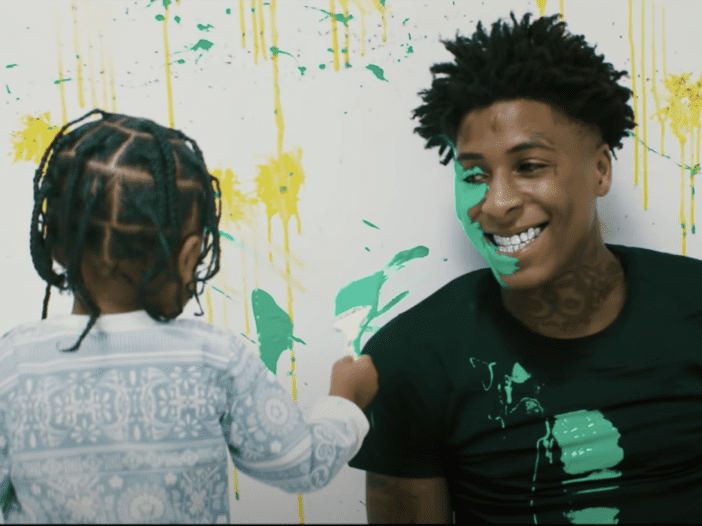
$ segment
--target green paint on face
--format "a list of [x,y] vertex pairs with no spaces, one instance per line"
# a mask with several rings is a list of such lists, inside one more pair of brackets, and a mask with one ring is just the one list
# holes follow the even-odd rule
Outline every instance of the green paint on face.
[[181,20],[181,17],[177,16],[174,17],[175,22],[179,24]]
[[367,66],[366,65],[366,69],[370,70],[377,78],[383,81],[387,81],[388,80],[384,78],[384,70],[380,67],[376,65],[371,64]]
[[198,30],[203,31],[207,31],[208,33],[210,29],[215,27],[209,24],[208,25],[198,24],[197,26]]
[[372,223],[366,220],[362,220],[363,222],[364,223],[373,228],[378,229],[379,229],[379,227]]
[[271,295],[261,289],[257,289],[252,292],[252,307],[256,324],[259,344],[260,358],[270,371],[275,375],[277,367],[277,362],[283,352],[292,348],[293,336],[293,325],[287,313],[278,306]]
[[13,68],[17,66],[17,64],[9,64],[11,65],[7,65],[6,68],[9,69]]
[[155,16],[155,19],[158,21],[162,21],[164,20],[164,16],[160,14],[159,14]]
[[213,43],[207,40],[203,39],[200,39],[191,49],[191,50],[196,51],[200,49],[207,51],[213,46]]
[[[383,307],[379,309],[379,301],[380,291],[385,282],[396,272],[400,270],[406,262],[429,255],[429,248],[423,246],[419,246],[400,252],[394,256],[384,269],[370,276],[355,281],[340,290],[336,297],[335,317],[357,307],[371,306],[369,312],[359,331],[358,335],[354,341],[354,352],[359,357],[361,352],[360,345],[362,336],[368,329],[372,320],[387,312],[408,295],[410,291],[404,291],[393,298]],[[366,250],[370,252],[367,246]]]
[[59,84],[62,82],[70,81],[73,79],[69,78],[65,78],[67,79],[61,79],[54,81],[54,84],[58,85]]
[[455,196],[455,210],[466,234],[475,247],[487,262],[498,282],[504,288],[508,288],[500,275],[511,275],[519,269],[517,265],[519,259],[503,254],[498,254],[496,246],[487,241],[480,224],[472,221],[468,212],[484,199],[489,187],[486,183],[477,184],[471,181],[474,175],[483,173],[479,166],[471,170],[467,170],[456,160],[458,155],[455,146],[448,138],[443,136],[453,150],[453,158],[455,178],[454,186]]

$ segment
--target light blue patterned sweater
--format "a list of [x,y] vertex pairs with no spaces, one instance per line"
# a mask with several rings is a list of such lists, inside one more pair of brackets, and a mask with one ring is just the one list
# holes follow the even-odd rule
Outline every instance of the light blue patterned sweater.
[[324,487],[359,450],[370,426],[360,407],[340,397],[322,397],[305,418],[288,393],[262,363],[255,347],[242,337],[194,319],[177,319],[164,324],[152,320],[145,311],[101,316],[76,353],[58,351],[72,346],[87,323],[87,315],[65,315],[18,327],[0,339],[0,498],[4,504],[4,522],[62,523],[232,522],[229,511],[227,453],[239,471],[290,493],[310,492]]

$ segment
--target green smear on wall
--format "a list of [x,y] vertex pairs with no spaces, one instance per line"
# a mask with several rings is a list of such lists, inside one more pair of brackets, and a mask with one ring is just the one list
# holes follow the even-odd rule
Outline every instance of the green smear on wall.
[[388,80],[384,78],[384,70],[380,67],[376,65],[371,64],[367,66],[366,65],[366,69],[370,70],[377,78],[383,81],[387,81]]
[[326,67],[326,65],[324,64],[320,64],[319,67],[319,69],[324,70]]
[[300,69],[301,75],[305,76],[304,75],[304,74],[307,68],[306,67],[298,66],[299,71]]
[[292,57],[295,58],[292,54],[281,50],[274,46],[272,46],[269,48],[272,55],[273,56],[275,56],[279,54],[284,54]]
[[231,8],[227,8],[226,10],[226,14],[229,15],[231,14]]
[[261,360],[272,373],[276,375],[277,362],[283,352],[292,348],[293,340],[304,344],[305,342],[293,336],[293,325],[288,315],[275,301],[271,295],[261,289],[257,289],[252,292],[252,305],[258,337],[258,342]]
[[181,20],[181,17],[177,16],[174,17],[175,22],[179,24]]
[[379,227],[372,223],[366,220],[362,220],[363,222],[364,223],[373,228],[378,229],[379,229]]
[[210,29],[215,27],[209,24],[208,25],[198,24],[197,26],[198,30],[203,31],[207,31],[208,33]]
[[213,45],[214,44],[210,41],[205,39],[200,39],[191,49],[192,51],[196,51],[201,49],[205,51],[209,51]]
[[10,94],[11,92],[8,85],[6,84],[7,93]]
[[[411,249],[405,250],[396,254],[383,270],[379,271],[372,275],[357,280],[342,288],[336,296],[335,305],[335,317],[356,307],[372,306],[354,342],[354,352],[359,357],[361,352],[360,345],[363,334],[368,331],[372,320],[386,313],[408,295],[410,291],[404,291],[393,298],[383,307],[379,308],[381,288],[395,272],[399,271],[408,262],[414,259],[425,257],[429,254],[429,248],[422,246],[418,246]],[[366,250],[370,252],[367,246]]]
[[[351,14],[347,17],[344,16],[343,13],[336,13],[334,16],[337,21],[342,23],[348,27],[348,21],[354,18]],[[325,13],[325,17],[318,21],[321,22],[331,17],[331,12],[316,7],[304,5],[305,8],[312,9]]]
[[166,18],[163,15],[159,14],[160,15],[156,15],[155,18],[158,21],[162,21]]
[[9,69],[13,68],[17,66],[17,64],[9,64],[11,65],[7,65],[6,68]]
[[59,84],[62,82],[70,81],[73,79],[69,78],[65,78],[67,79],[61,79],[54,81],[54,84],[58,85]]
[[406,18],[402,23],[404,26],[406,23],[409,19],[410,18]]

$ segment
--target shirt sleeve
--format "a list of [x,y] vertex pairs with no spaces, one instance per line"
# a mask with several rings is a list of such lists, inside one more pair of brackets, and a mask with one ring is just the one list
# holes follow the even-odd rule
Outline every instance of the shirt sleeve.
[[7,426],[7,411],[2,398],[0,398],[0,512],[0,524],[4,524],[4,519],[8,516],[11,511],[19,511],[19,505],[16,494],[11,482],[10,475],[9,442],[9,432]]
[[359,450],[370,426],[362,410],[352,402],[340,397],[323,397],[313,406],[307,420],[285,389],[262,362],[256,349],[238,340],[232,359],[220,379],[220,384],[226,388],[226,407],[221,422],[223,431],[235,467],[251,477],[289,493],[305,493],[323,488]]
[[412,329],[403,318],[396,318],[386,325],[367,342],[362,352],[371,356],[378,372],[379,393],[364,411],[370,422],[370,430],[359,452],[349,463],[351,467],[383,475],[410,478],[426,478],[444,476],[443,458],[446,435],[445,415],[449,384],[447,375],[432,346],[412,336]]

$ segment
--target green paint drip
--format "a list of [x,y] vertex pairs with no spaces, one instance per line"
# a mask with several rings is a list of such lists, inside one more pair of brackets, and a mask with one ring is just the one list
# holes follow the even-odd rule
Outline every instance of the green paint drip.
[[406,23],[410,18],[406,18],[402,23],[402,25],[405,25]]
[[278,306],[271,295],[261,289],[257,289],[252,292],[252,305],[258,336],[260,355],[261,360],[272,373],[276,375],[277,362],[283,352],[292,348],[293,336],[293,325],[287,313]]
[[692,231],[691,229],[692,234],[695,234],[695,226],[693,223],[692,227]]
[[209,51],[213,45],[214,44],[210,41],[205,39],[200,39],[191,49],[191,50],[196,51],[200,49],[204,50],[205,51]]
[[180,64],[184,64],[186,61],[183,59],[178,59],[178,60],[171,62],[171,64],[176,63]]
[[6,68],[9,69],[13,68],[17,66],[17,64],[9,64],[11,65],[7,65]]
[[273,56],[275,56],[279,54],[283,54],[288,55],[294,58],[295,58],[292,54],[281,50],[274,46],[272,46],[269,48],[272,55]]
[[363,222],[364,223],[373,228],[378,229],[379,229],[379,227],[372,223],[366,220],[362,220]]
[[10,94],[11,92],[8,85],[6,84],[7,93]]
[[198,30],[203,31],[209,32],[210,29],[215,27],[209,24],[208,25],[198,24],[197,26]]
[[181,20],[181,17],[179,16],[175,16],[174,18],[175,22],[179,24]]
[[155,16],[155,19],[158,21],[162,21],[166,18],[163,15],[159,14]]
[[67,79],[61,79],[54,81],[54,84],[58,85],[59,84],[62,82],[70,81],[73,79],[69,78],[65,78]]
[[380,67],[376,65],[371,64],[367,66],[366,65],[366,69],[370,70],[377,78],[383,81],[387,81],[388,80],[384,78],[384,70]]

